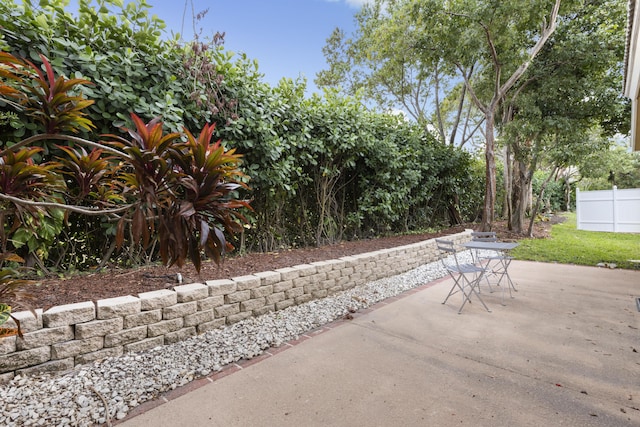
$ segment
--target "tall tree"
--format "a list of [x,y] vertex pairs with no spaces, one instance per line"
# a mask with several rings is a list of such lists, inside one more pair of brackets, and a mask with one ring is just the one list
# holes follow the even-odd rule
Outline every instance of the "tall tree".
[[500,105],[529,67],[556,28],[561,0],[533,2],[522,0],[507,2],[480,0],[464,0],[444,3],[437,0],[416,0],[408,2],[412,7],[417,29],[422,36],[420,43],[425,54],[431,57],[434,48],[446,63],[453,64],[458,71],[474,103],[484,116],[485,156],[486,169],[485,200],[482,218],[482,230],[490,230],[494,219],[496,198],[496,161],[495,124]]
[[478,112],[470,103],[466,89],[459,80],[454,80],[455,70],[451,64],[444,63],[434,52],[434,56],[418,55],[418,34],[414,29],[414,20],[402,1],[378,1],[364,5],[357,15],[358,29],[353,38],[348,38],[343,30],[336,28],[328,39],[323,51],[329,68],[321,71],[316,75],[315,83],[320,87],[341,89],[352,96],[363,90],[368,99],[385,111],[401,110],[427,132],[437,137],[441,143],[460,146],[469,141],[478,128],[477,121]]
[[564,168],[577,164],[582,156],[606,148],[606,137],[625,130],[628,125],[627,102],[620,93],[624,47],[624,23],[626,6],[618,0],[592,0],[565,11],[558,25],[558,29],[504,103],[503,116],[503,139],[509,148],[508,169],[512,173],[508,212],[510,229],[520,233],[524,231],[525,214],[528,206],[533,174],[542,162],[553,167]]
[[[484,126],[486,177],[485,200],[482,217],[482,228],[488,230],[493,225],[496,196],[495,124],[501,103],[525,72],[555,30],[561,0],[528,1],[462,0],[444,2],[440,0],[377,0],[362,9],[358,16],[358,30],[353,40],[330,40],[328,60],[332,65],[333,77],[339,76],[341,84],[346,81],[347,69],[361,77],[358,81],[380,105],[398,105],[426,128],[437,133],[441,141],[450,143],[473,136],[473,132],[455,133],[461,123],[468,123],[471,130],[479,125],[462,117],[474,117],[473,110],[478,109]],[[473,109],[468,110],[467,97],[472,101]],[[334,55],[336,49],[344,49],[342,55]],[[451,102],[455,93],[458,103]]]

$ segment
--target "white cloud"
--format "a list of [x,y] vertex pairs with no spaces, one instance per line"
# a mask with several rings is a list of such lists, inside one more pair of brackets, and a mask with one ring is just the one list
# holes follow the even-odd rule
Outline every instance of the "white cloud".
[[360,7],[367,3],[373,3],[373,0],[346,0],[346,3],[352,6],[356,7]]
[[[374,0],[344,0],[344,2],[350,6],[357,8],[361,7],[365,4],[374,2]],[[343,0],[326,0],[324,1],[333,2],[339,2]]]

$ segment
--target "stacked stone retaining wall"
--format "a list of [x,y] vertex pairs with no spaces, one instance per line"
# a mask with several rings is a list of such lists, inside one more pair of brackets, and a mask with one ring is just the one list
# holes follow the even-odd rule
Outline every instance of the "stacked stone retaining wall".
[[[45,311],[36,309],[37,318],[28,311],[14,313],[21,326],[23,337],[0,338],[0,383],[6,383],[19,374],[66,371],[78,365],[129,352],[136,352],[176,342],[245,319],[324,297],[362,284],[403,273],[439,258],[434,239],[418,243],[320,262],[316,262],[228,279],[188,284],[140,294],[53,307]],[[470,230],[446,237],[459,243],[470,240]],[[7,325],[15,328],[12,319]]]

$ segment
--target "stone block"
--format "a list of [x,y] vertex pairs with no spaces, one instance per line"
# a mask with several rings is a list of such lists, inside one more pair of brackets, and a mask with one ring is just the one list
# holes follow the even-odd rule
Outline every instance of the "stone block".
[[[20,322],[20,326],[22,333],[31,332],[38,330],[43,328],[43,316],[42,318],[43,310],[41,309],[35,309],[36,314],[35,318],[32,312],[28,311],[24,311],[12,312],[12,315]],[[9,318],[2,326],[8,328],[15,328],[18,326],[13,319]],[[62,325],[56,325],[59,326],[64,326]]]
[[273,271],[268,271],[264,272],[261,272],[253,274],[261,279],[261,286],[266,286],[273,285],[281,281],[281,275],[279,272]]
[[249,300],[251,297],[251,290],[244,290],[242,291],[237,291],[231,294],[225,295],[225,303],[227,304],[240,303],[238,302]]
[[74,358],[68,358],[66,359],[56,360],[47,362],[37,365],[22,369],[16,370],[16,375],[31,375],[47,373],[51,373],[68,371],[74,368]]
[[177,303],[183,303],[200,300],[209,297],[209,287],[203,284],[197,283],[192,283],[184,285],[176,286],[173,288],[177,295]]
[[325,272],[319,272],[315,274],[308,277],[313,281],[311,282],[319,282],[327,279],[327,273]]
[[346,266],[346,262],[344,260],[340,259],[335,259],[326,261],[332,265],[332,270],[340,270]]
[[215,296],[206,298],[197,302],[197,307],[198,311],[203,311],[210,310],[217,307],[224,305],[224,295]]
[[354,272],[354,267],[345,267],[345,268],[341,270],[341,274],[343,278],[344,277],[352,275]]
[[304,277],[312,275],[317,273],[317,267],[310,264],[298,264],[300,265],[293,266],[293,269],[297,270],[299,274],[299,277]]
[[149,338],[139,341],[128,344],[124,346],[124,353],[135,352],[146,351],[156,347],[163,346],[164,344],[164,336],[160,335],[155,337]]
[[332,295],[342,291],[342,287],[340,286],[335,286],[328,289],[328,295]]
[[373,259],[375,255],[375,252],[366,252],[368,253],[364,253],[353,255],[352,257],[358,260],[361,264],[369,261]]
[[294,298],[296,306],[297,305],[303,304],[312,300],[314,300],[313,299],[312,295],[308,294],[307,294]]
[[189,328],[184,328],[174,332],[167,333],[164,337],[164,341],[165,345],[171,344],[185,340],[196,335],[196,327],[187,327]]
[[115,333],[123,329],[123,317],[120,317],[103,320],[97,320],[85,323],[75,325],[75,338],[80,340],[95,337],[103,337],[106,335]]
[[252,313],[250,312],[242,312],[237,314],[231,315],[226,317],[226,322],[228,325],[236,323],[242,320],[244,320],[250,317],[252,317]]
[[286,291],[285,290],[285,295],[287,299],[295,298],[304,295],[304,288],[293,288]]
[[293,282],[293,280],[285,280],[287,281],[282,281],[277,283],[273,285],[273,291],[274,293],[281,292],[285,291],[294,287]]
[[284,292],[280,292],[278,293],[274,293],[270,295],[265,298],[265,304],[274,304],[278,302],[282,301],[286,299],[285,293]]
[[134,328],[127,329],[111,334],[106,335],[104,338],[104,347],[108,348],[113,347],[122,346],[132,342],[139,341],[143,339],[147,338],[147,326],[142,326]]
[[285,267],[287,268],[276,269],[275,271],[281,275],[281,280],[283,281],[292,280],[296,278],[300,277],[300,270],[296,269],[292,267]]
[[193,314],[188,315],[184,317],[184,327],[196,326],[200,324],[209,322],[214,320],[214,315],[213,308],[205,311],[199,311]]
[[51,308],[42,314],[43,324],[44,327],[54,328],[55,327],[72,325],[91,321],[96,318],[96,310],[93,302],[82,302],[79,303],[57,306]]
[[328,295],[328,291],[325,289],[319,289],[314,291],[310,294],[312,295],[313,299],[317,299],[324,298]]
[[184,319],[180,317],[181,318],[177,318],[169,320],[165,320],[148,326],[148,337],[154,337],[166,334],[171,332],[176,331],[182,328],[184,324]]
[[336,280],[334,279],[326,279],[328,280],[324,280],[319,283],[321,289],[329,289],[335,286],[336,282]]
[[233,281],[229,279],[220,279],[218,280],[211,280],[205,282],[209,289],[209,296],[216,296],[225,295],[236,291],[237,284]]
[[263,298],[249,299],[251,300],[244,301],[240,303],[240,311],[243,312],[248,311],[252,311],[260,308],[264,306],[266,301],[264,297]]
[[308,277],[300,277],[296,279],[293,279],[293,282],[294,288],[301,288],[310,284],[314,282],[313,281],[310,277],[306,276]]
[[162,320],[162,310],[160,309],[149,311],[144,311],[140,313],[129,315],[124,318],[124,328],[127,329],[133,328],[144,325],[147,325],[159,322]]
[[275,304],[270,304],[262,307],[258,309],[253,310],[252,314],[256,317],[275,311]]
[[74,332],[72,326],[62,326],[58,327],[41,329],[33,332],[23,334],[23,338],[18,338],[16,342],[17,351],[27,350],[50,345],[56,343],[72,340],[74,339]]
[[102,349],[104,345],[104,337],[95,337],[82,340],[75,340],[62,343],[54,344],[51,347],[51,360],[63,359],[71,357],[72,358],[79,355],[96,351]]
[[342,276],[344,277],[337,278],[336,281],[336,286],[339,286],[345,289],[345,285],[349,284],[350,280],[351,279],[347,276]]
[[241,291],[250,290],[261,286],[261,278],[257,276],[253,275],[243,276],[235,277],[231,280],[236,283],[237,291]]
[[362,278],[362,273],[358,272],[354,272],[353,274],[349,275],[350,280],[355,281],[356,281]]
[[164,290],[159,290],[137,294],[141,302],[141,311],[150,311],[159,309],[177,304],[177,293],[173,291],[166,289],[162,289]]
[[331,270],[333,271],[327,272],[327,280],[334,280],[342,276],[341,270]]
[[3,373],[39,364],[44,363],[50,360],[51,350],[50,346],[47,346],[16,352],[6,355],[0,356],[0,373]]
[[120,297],[98,300],[96,304],[97,312],[97,319],[109,319],[117,317],[122,317],[141,312],[141,302],[139,298],[130,295]]
[[345,290],[351,289],[356,286],[356,282],[354,281],[349,280],[342,285],[342,289]]
[[218,329],[222,327],[226,324],[226,319],[224,318],[218,318],[220,319],[215,319],[209,322],[203,323],[198,325],[197,328],[197,332],[201,334],[211,330]]
[[359,261],[358,259],[351,256],[344,256],[346,257],[341,257],[340,260],[344,261],[345,264],[343,268],[341,268],[341,270],[344,268],[352,268],[356,265],[357,265]]
[[285,299],[287,300],[280,301],[275,304],[276,310],[282,310],[294,305],[295,305],[295,303],[294,299]]
[[123,353],[123,346],[117,346],[119,347],[106,348],[93,352],[79,355],[75,357],[75,364],[79,365],[92,363],[98,360],[102,360],[111,357],[120,357]]
[[236,314],[240,312],[239,303],[234,303],[236,304],[228,304],[218,307],[214,308],[214,313],[216,318],[223,317],[227,317],[227,316]]
[[6,372],[8,373],[0,374],[0,385],[4,385],[8,383],[13,379],[15,375],[14,372]]
[[253,299],[258,298],[265,297],[273,293],[273,285],[265,285],[267,286],[262,286],[257,288],[251,289],[251,298]]
[[0,355],[3,355],[15,352],[17,349],[16,345],[16,341],[17,337],[15,336],[10,336],[8,337],[0,338]]
[[163,320],[169,320],[185,316],[197,312],[197,304],[196,300],[191,302],[183,303],[179,303],[173,306],[163,308]]
[[309,264],[315,266],[318,273],[325,273],[333,270],[333,263],[332,263],[328,261],[319,261],[317,262],[313,262]]
[[312,282],[312,283],[305,285],[303,289],[305,294],[310,294],[315,291],[321,288],[321,284],[318,282]]

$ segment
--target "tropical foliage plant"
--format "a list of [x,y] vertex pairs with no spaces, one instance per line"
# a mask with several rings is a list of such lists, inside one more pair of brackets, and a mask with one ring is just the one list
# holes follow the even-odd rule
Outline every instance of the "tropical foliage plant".
[[[75,85],[67,94],[95,101],[81,110],[96,128],[51,135],[23,109],[15,109],[4,119],[0,118],[0,140],[10,146],[26,139],[25,148],[38,147],[34,164],[59,163],[65,187],[46,203],[67,203],[62,218],[37,217],[41,224],[50,220],[53,242],[25,233],[34,248],[39,242],[47,250],[29,254],[25,244],[19,250],[29,266],[35,263],[40,270],[63,273],[75,270],[109,266],[132,266],[162,260],[159,230],[163,227],[155,207],[143,198],[164,203],[175,194],[193,197],[179,177],[188,172],[179,166],[181,156],[194,156],[192,148],[181,147],[189,138],[184,129],[203,129],[207,123],[218,123],[211,131],[210,146],[221,140],[243,158],[237,169],[251,178],[252,211],[241,208],[248,222],[241,228],[234,226],[234,236],[219,222],[228,242],[244,250],[266,251],[424,229],[475,219],[482,194],[476,183],[484,183],[483,172],[467,166],[476,162],[468,153],[440,146],[430,133],[399,116],[378,113],[362,106],[362,97],[346,97],[330,91],[309,96],[305,80],[284,79],[274,86],[266,84],[255,60],[225,51],[219,36],[186,44],[178,35],[161,37],[164,23],[150,15],[146,2],[81,1],[77,13],[70,13],[63,0],[8,2],[0,3],[1,48],[38,65],[48,85],[47,69],[36,52],[44,53],[56,75],[93,82]],[[162,123],[160,140],[172,134],[170,149],[146,150],[129,131],[141,136],[157,116]],[[219,234],[197,226],[205,215],[198,211],[196,216],[181,217],[186,224],[182,234],[198,237],[193,242]],[[237,175],[239,188],[230,190],[225,197],[240,198],[248,177]],[[150,161],[149,169],[136,168],[129,162],[135,155]],[[173,254],[165,252],[165,261],[179,263],[183,249]],[[99,143],[92,133],[111,134]],[[144,187],[135,185],[138,178],[151,180]],[[107,215],[93,214],[97,209],[114,211]],[[142,194],[148,187],[158,194]],[[129,114],[134,110],[140,123]],[[462,211],[451,214],[457,205]]]
[[[3,54],[0,58],[2,100],[33,120],[42,131],[20,141],[5,145],[0,153],[0,202],[2,206],[1,252],[7,260],[16,261],[19,257],[7,254],[24,249],[28,255],[41,262],[48,255],[45,250],[60,231],[70,213],[104,217],[116,223],[115,244],[121,247],[125,239],[125,230],[129,230],[130,244],[146,248],[157,238],[162,261],[170,266],[175,263],[182,266],[188,258],[200,270],[203,252],[219,264],[230,245],[224,235],[242,229],[243,215],[236,210],[249,207],[248,201],[238,199],[238,188],[247,188],[247,177],[238,169],[241,156],[225,149],[220,142],[210,143],[215,126],[206,124],[197,139],[185,128],[183,133],[166,133],[159,119],[146,123],[135,114],[130,115],[136,129],[125,129],[130,138],[107,134],[110,140],[98,142],[66,134],[80,130],[89,131],[93,126],[83,110],[92,104],[79,94],[78,87],[90,83],[83,79],[68,79],[63,76],[57,76],[46,57],[41,56],[43,71],[28,60],[21,60],[9,54]],[[17,299],[22,295],[17,289],[24,283],[16,277],[15,270],[2,268],[0,296]],[[4,302],[0,307],[0,323],[5,323],[12,308]],[[53,144],[51,140],[68,144]],[[40,142],[40,147],[29,146]]]

